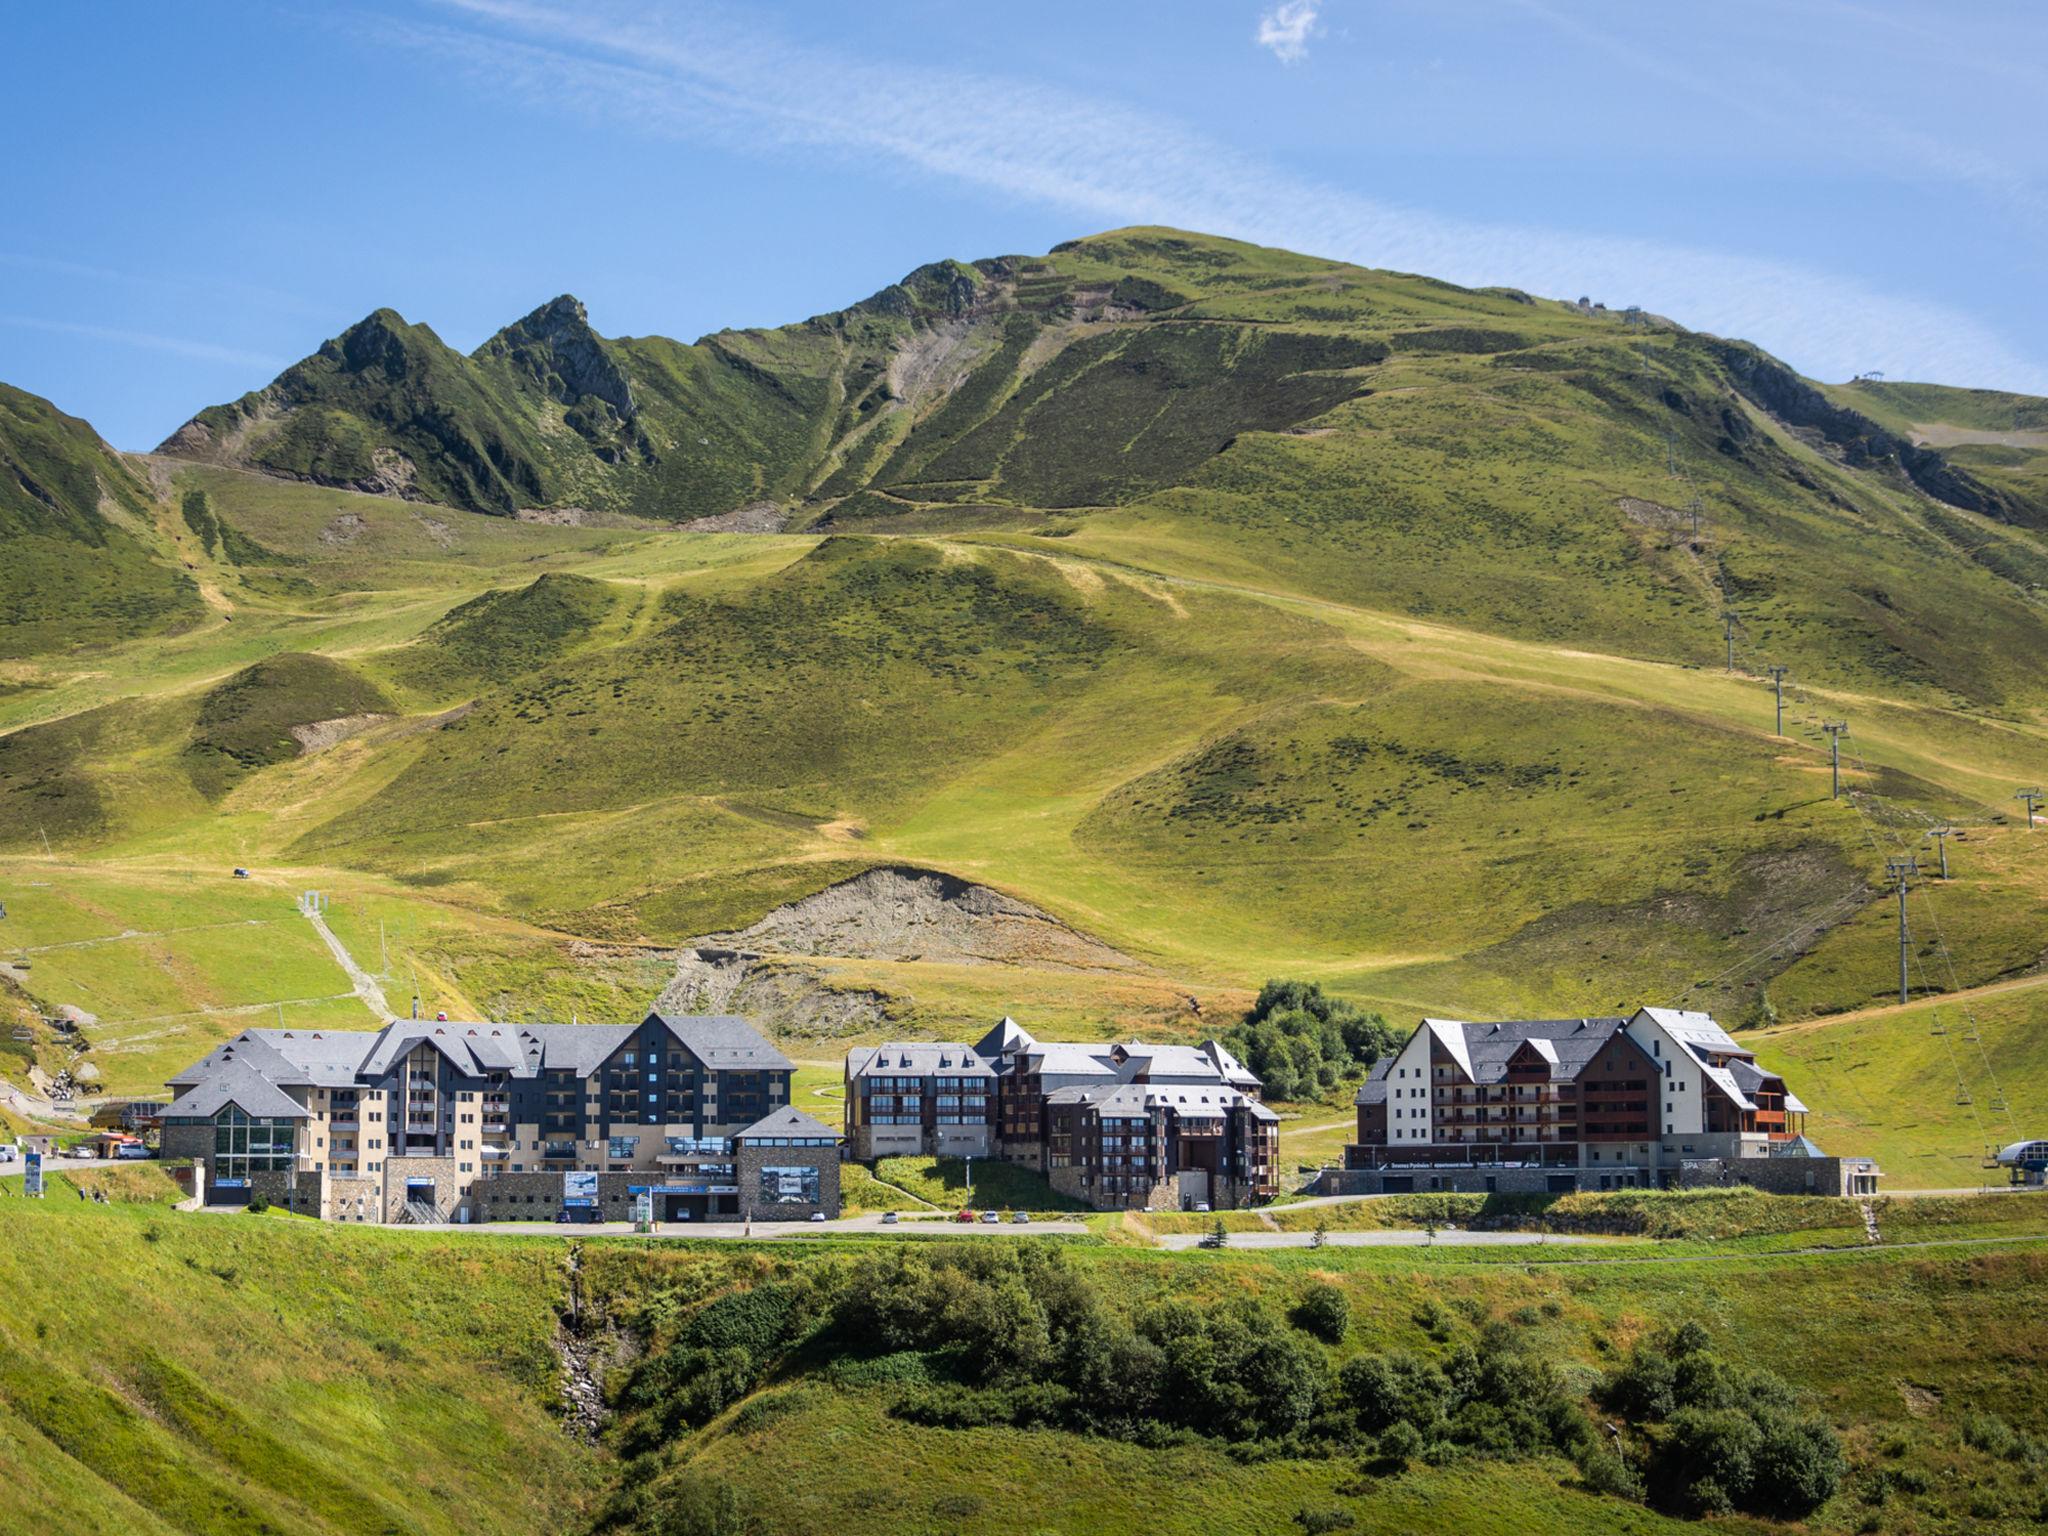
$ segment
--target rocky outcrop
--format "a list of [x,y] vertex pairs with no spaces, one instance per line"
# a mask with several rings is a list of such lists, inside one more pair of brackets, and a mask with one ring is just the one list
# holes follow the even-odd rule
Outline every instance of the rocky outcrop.
[[1854,469],[1893,463],[1919,490],[1948,505],[2009,522],[2021,521],[2018,509],[2004,496],[1948,462],[1942,454],[1893,435],[1868,417],[1835,403],[1796,373],[1750,344],[1707,338],[1705,344],[1745,398],[1787,426],[1815,431]]
[[500,357],[531,377],[556,401],[572,408],[587,398],[601,402],[622,419],[634,415],[635,403],[629,378],[602,338],[590,327],[584,305],[570,294],[549,301],[487,341],[477,354],[479,358]]
[[942,872],[884,865],[773,910],[745,930],[701,937],[695,944],[755,953],[969,964],[1013,964],[1045,969],[1139,973],[1145,969],[1136,961],[1037,908],[989,888]]

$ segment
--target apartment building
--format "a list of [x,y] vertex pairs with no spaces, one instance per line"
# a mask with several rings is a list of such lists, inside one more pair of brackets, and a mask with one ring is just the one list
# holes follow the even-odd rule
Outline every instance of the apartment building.
[[1122,1042],[1041,1042],[1007,1017],[972,1047],[957,1043],[892,1044],[848,1052],[846,1127],[854,1157],[893,1155],[998,1156],[1043,1172],[1057,1190],[1101,1207],[1178,1208],[1244,1205],[1277,1194],[1277,1118],[1259,1102],[1260,1082],[1217,1041],[1197,1046]]
[[1512,1192],[1745,1183],[1772,1189],[1851,1194],[1874,1193],[1880,1170],[1866,1159],[1825,1158],[1803,1133],[1807,1106],[1707,1014],[1645,1007],[1632,1016],[1480,1023],[1425,1018],[1400,1050],[1376,1063],[1357,1095],[1358,1140],[1346,1149],[1346,1170],[1322,1180],[1327,1192],[1393,1192],[1430,1189]]
[[932,1154],[955,1157],[988,1157],[994,1149],[997,1103],[994,1068],[965,1045],[927,1042],[898,1043],[848,1051],[845,1064],[845,1129],[851,1155],[862,1162],[893,1155]]
[[739,1220],[755,1214],[798,1217],[838,1208],[838,1132],[789,1106],[791,1062],[742,1018],[654,1013],[634,1025],[550,1025],[393,1021],[381,1030],[252,1030],[236,1036],[169,1082],[176,1096],[162,1117],[164,1154],[194,1160],[200,1192],[209,1203],[238,1203],[255,1197],[340,1220],[625,1219],[642,1200],[657,1220]]

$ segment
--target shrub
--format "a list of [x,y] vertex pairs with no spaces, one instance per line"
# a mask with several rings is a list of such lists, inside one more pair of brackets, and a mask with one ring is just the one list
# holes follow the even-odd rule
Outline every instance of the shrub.
[[1339,1372],[1339,1392],[1350,1404],[1362,1429],[1377,1434],[1401,1422],[1419,1431],[1431,1429],[1440,1419],[1449,1384],[1436,1366],[1399,1352],[1383,1356],[1360,1356],[1346,1362]]
[[1293,1319],[1297,1326],[1333,1344],[1342,1341],[1348,1329],[1350,1317],[1349,1303],[1342,1289],[1326,1283],[1317,1283],[1308,1288],[1298,1301],[1293,1312]]
[[1304,1508],[1296,1513],[1295,1521],[1308,1536],[1320,1536],[1324,1533],[1351,1529],[1357,1522],[1352,1514],[1340,1508],[1313,1510]]
[[1412,1424],[1404,1420],[1395,1422],[1379,1435],[1376,1445],[1377,1456],[1383,1461],[1402,1467],[1422,1455],[1425,1443],[1421,1432]]
[[1763,1436],[1754,1456],[1754,1475],[1748,1508],[1788,1518],[1803,1518],[1828,1500],[1838,1491],[1846,1466],[1836,1435],[1830,1426],[1817,1416],[1791,1414],[1772,1408],[1755,1420]]
[[270,1209],[269,1202],[261,1196],[253,1196],[247,1203],[246,1210],[251,1214],[264,1214]]
[[1686,1513],[1702,1515],[1727,1512],[1748,1497],[1752,1483],[1755,1458],[1764,1436],[1749,1415],[1730,1409],[1681,1408],[1669,1418],[1669,1434],[1660,1446],[1654,1464],[1655,1479],[1669,1502]]

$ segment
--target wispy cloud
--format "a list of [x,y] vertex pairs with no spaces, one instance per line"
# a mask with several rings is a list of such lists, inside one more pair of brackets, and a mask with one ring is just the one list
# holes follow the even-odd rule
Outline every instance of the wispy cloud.
[[1648,240],[1461,219],[1381,201],[1295,175],[1163,117],[1045,85],[959,71],[895,68],[781,43],[756,25],[724,25],[713,12],[672,18],[607,4],[561,7],[542,0],[441,0],[455,25],[378,24],[389,41],[434,54],[501,98],[560,103],[642,135],[724,143],[742,154],[777,148],[944,179],[1060,209],[1093,225],[1168,224],[1474,285],[1511,284],[1549,295],[1591,294],[1613,304],[1637,303],[1697,328],[1756,340],[1812,374],[1842,379],[1860,371],[2048,393],[2048,368],[2021,356],[1981,320],[1951,307],[1884,291],[1808,266]]
[[211,343],[128,329],[18,315],[0,314],[0,325],[80,337],[125,346],[168,353],[200,361],[276,371],[285,365],[277,359],[267,355]]
[[1307,57],[1309,38],[1317,29],[1320,0],[1286,0],[1260,17],[1255,39],[1258,45],[1268,49],[1283,63],[1296,63]]

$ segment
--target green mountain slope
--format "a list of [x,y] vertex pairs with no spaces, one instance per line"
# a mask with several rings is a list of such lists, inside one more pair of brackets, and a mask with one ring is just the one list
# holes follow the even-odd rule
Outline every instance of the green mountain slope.
[[[573,301],[556,300],[464,357],[390,315],[375,316],[254,397],[208,413],[153,461],[179,555],[233,619],[82,663],[34,661],[0,700],[0,881],[36,882],[44,847],[119,932],[156,933],[154,883],[246,866],[347,895],[334,918],[379,952],[393,996],[411,978],[461,1012],[533,1017],[638,1007],[673,974],[672,945],[735,930],[876,865],[938,869],[1028,903],[1138,962],[1115,977],[810,946],[760,985],[798,1036],[959,1032],[985,1013],[1194,1034],[1267,975],[1306,974],[1402,1016],[1606,1012],[1648,999],[1716,1008],[1732,1023],[1803,1022],[1883,1000],[1897,962],[1883,867],[1941,821],[1966,828],[1958,876],[1913,923],[1919,995],[2034,973],[2048,952],[2048,888],[2011,801],[2048,756],[2048,542],[2012,477],[1979,475],[1939,433],[2032,432],[2029,402],[1921,387],[1815,386],[1752,347],[1668,325],[1161,230],[1126,230],[1029,258],[937,264],[836,315],[694,343],[598,337]],[[182,999],[94,973],[39,923],[39,969],[126,1025],[112,1039],[234,1028],[230,1007],[347,1010],[335,980],[240,977],[209,955]],[[1849,720],[1844,799],[1832,799],[1823,720]],[[1776,734],[1766,665],[1791,668],[1785,735]],[[1949,1156],[1982,1151],[1948,1119]]]
[[204,612],[192,580],[155,558],[153,497],[135,473],[86,423],[21,390],[0,383],[0,660],[172,630],[196,623]]

